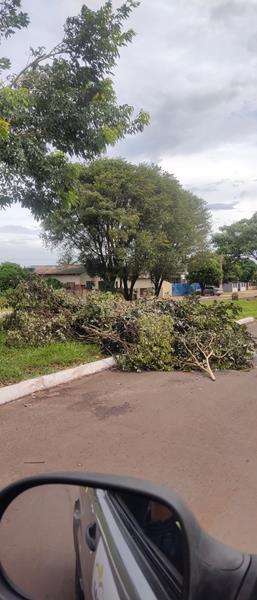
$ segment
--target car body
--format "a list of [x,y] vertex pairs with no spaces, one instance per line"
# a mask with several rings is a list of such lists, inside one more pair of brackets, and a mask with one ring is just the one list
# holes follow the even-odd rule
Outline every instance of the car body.
[[219,296],[223,294],[223,290],[220,288],[213,286],[206,286],[203,291],[203,295],[206,296]]
[[73,524],[76,559],[76,600],[119,600],[123,599],[146,600],[178,600],[182,598],[182,576],[179,572],[153,544],[149,543],[138,524],[122,500],[114,494],[100,490],[81,488],[79,497],[75,503]]

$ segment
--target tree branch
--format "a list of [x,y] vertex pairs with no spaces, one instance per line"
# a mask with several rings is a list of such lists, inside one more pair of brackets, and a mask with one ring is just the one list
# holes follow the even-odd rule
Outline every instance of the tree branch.
[[16,76],[12,82],[8,87],[12,88],[17,86],[17,85],[19,81],[26,72],[32,68],[35,67],[42,62],[50,58],[53,58],[58,55],[63,54],[64,50],[64,48],[60,45],[62,44],[59,44],[53,48],[49,53],[45,53],[39,56],[38,56],[24,67]]

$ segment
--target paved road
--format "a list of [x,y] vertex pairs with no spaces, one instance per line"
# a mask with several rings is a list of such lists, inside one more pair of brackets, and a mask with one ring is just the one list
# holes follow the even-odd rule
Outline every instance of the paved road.
[[209,531],[228,542],[249,550],[257,550],[257,523],[256,516],[257,494],[257,444],[256,425],[257,403],[257,369],[251,372],[219,373],[215,384],[200,374],[164,373],[124,374],[117,372],[108,372],[81,380],[71,384],[1,407],[1,445],[0,462],[1,484],[5,484],[19,477],[41,471],[66,470],[101,471],[142,477],[173,486],[188,502],[202,523]]
[[[221,301],[222,300],[231,300],[232,298],[232,293],[226,292],[225,292],[220,296],[214,296],[216,297],[210,296],[202,296],[200,297],[201,301],[203,301],[213,299]],[[238,292],[240,300],[241,299],[247,299],[256,298],[257,296],[257,290],[255,289],[256,290],[251,290],[244,292]]]

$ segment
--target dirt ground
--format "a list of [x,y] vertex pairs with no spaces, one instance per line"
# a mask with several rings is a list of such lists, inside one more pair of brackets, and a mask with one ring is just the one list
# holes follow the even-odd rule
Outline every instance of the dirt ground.
[[177,490],[187,502],[208,531],[226,542],[250,551],[257,551],[257,523],[256,516],[257,494],[257,368],[249,372],[235,372],[219,373],[215,384],[201,374],[159,373],[125,374],[113,371],[90,377],[1,407],[1,445],[0,462],[1,486],[20,477],[38,472],[64,470],[96,471],[136,476],[165,484]]

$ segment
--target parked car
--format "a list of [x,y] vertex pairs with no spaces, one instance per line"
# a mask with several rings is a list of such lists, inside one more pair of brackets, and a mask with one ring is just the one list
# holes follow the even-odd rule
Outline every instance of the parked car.
[[223,294],[223,290],[220,288],[213,286],[206,286],[203,291],[203,295],[206,296],[219,296]]
[[[176,565],[165,556],[154,543],[151,543],[140,526],[140,508],[143,515],[144,507],[137,496],[134,503],[137,513],[137,520],[133,514],[133,500],[128,500],[130,507],[122,497],[106,491],[87,488],[81,488],[79,497],[75,502],[73,526],[76,561],[76,600],[92,600],[99,598],[117,600],[121,598],[132,598],[153,600],[166,599],[182,600],[182,568],[178,561]],[[169,546],[173,545],[169,539]]]

